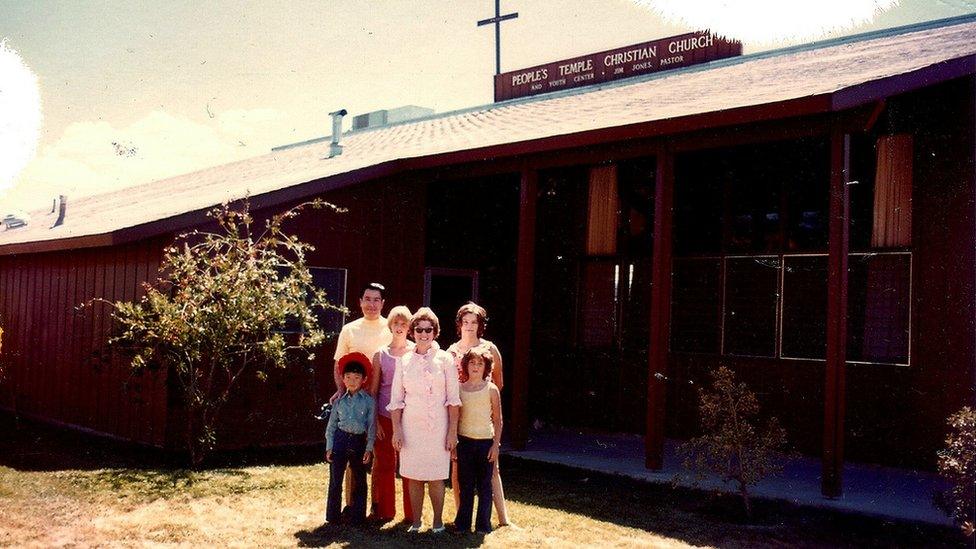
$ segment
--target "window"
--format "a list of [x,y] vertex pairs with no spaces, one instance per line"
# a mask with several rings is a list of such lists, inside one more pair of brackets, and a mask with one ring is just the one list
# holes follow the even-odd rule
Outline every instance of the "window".
[[[324,291],[329,302],[334,305],[346,306],[346,284],[347,270],[342,268],[314,267],[309,267],[313,286]],[[345,320],[344,314],[334,310],[319,310],[314,311],[318,319],[319,327],[324,330],[326,334],[339,333]],[[291,318],[286,321],[286,326],[280,331],[284,333],[300,333],[301,329],[296,319]],[[284,269],[278,269],[284,275]]]
[[[672,276],[671,351],[818,360],[826,358],[828,174],[828,151],[824,139],[815,139],[683,154],[676,159],[674,253]],[[887,136],[877,140],[877,175],[870,159],[854,154],[854,171],[868,182],[851,185],[852,241],[848,279],[848,361],[908,365],[910,352],[911,251],[890,249],[911,245],[911,140],[909,136]],[[872,147],[872,142],[855,146],[855,153]]]
[[683,258],[675,261],[672,280],[671,335],[671,349],[680,352],[719,353],[721,349],[722,311],[722,260],[717,258]]
[[725,324],[723,348],[725,354],[752,356],[776,356],[776,335],[779,270],[781,261],[779,257],[752,257],[748,258],[727,258],[725,268],[725,307],[724,320]]
[[903,364],[909,364],[911,259],[910,253],[890,253],[886,254],[853,254],[849,260],[848,303],[848,361],[869,362]]
[[731,252],[773,252],[782,250],[781,209],[782,181],[774,178],[763,178],[756,180],[740,178],[729,182],[728,213],[730,217],[729,238],[726,249]]
[[619,297],[619,267],[612,261],[588,261],[583,264],[581,275],[581,293],[579,297],[580,324],[579,343],[588,348],[610,346],[614,344],[616,332],[616,309]]
[[652,227],[655,163],[653,159],[635,159],[612,165],[591,167],[588,171],[587,220],[584,255],[580,260],[578,306],[578,342],[586,348],[621,348],[646,349],[649,326],[650,264],[652,242]]
[[676,158],[675,169],[673,247],[675,256],[721,253],[722,249],[724,189],[725,181],[722,176],[721,158],[715,158],[713,153],[696,152],[680,155]]
[[782,356],[789,358],[822,359],[826,356],[827,261],[826,254],[816,256],[787,256],[783,258],[782,336]]

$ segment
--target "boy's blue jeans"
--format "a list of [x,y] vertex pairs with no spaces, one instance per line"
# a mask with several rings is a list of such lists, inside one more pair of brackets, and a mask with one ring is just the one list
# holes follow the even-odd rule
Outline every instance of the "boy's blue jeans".
[[460,436],[457,448],[457,464],[459,492],[459,506],[454,525],[461,531],[470,531],[475,494],[477,491],[478,501],[475,529],[479,532],[491,532],[491,510],[493,494],[492,489],[492,480],[494,464],[488,461],[488,454],[493,443],[493,439],[476,439]]
[[353,497],[349,512],[349,521],[355,523],[364,522],[366,514],[366,498],[367,494],[366,477],[366,466],[363,462],[366,446],[366,434],[353,434],[337,429],[334,435],[328,492],[327,499],[326,520],[331,523],[337,522],[341,515],[341,498],[343,477],[347,466],[352,470],[353,489]]

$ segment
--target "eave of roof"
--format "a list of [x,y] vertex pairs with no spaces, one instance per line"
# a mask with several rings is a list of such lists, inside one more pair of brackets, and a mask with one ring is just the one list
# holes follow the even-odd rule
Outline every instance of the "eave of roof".
[[[539,153],[613,141],[659,136],[694,130],[841,111],[918,88],[976,73],[976,48],[972,39],[976,32],[976,15],[717,61],[713,63],[586,88],[509,101],[346,134],[347,154],[325,161],[327,145],[313,139],[308,145],[84,199],[70,206],[67,224],[85,214],[113,208],[123,214],[116,224],[87,232],[70,227],[47,230],[36,225],[30,230],[17,229],[13,234],[0,233],[0,255],[118,244],[188,228],[205,220],[204,213],[220,202],[250,194],[253,207],[263,207],[320,194],[328,190],[409,171],[483,160]],[[685,91],[698,87],[713,91],[716,97],[706,96],[692,104],[657,96],[653,90]],[[824,69],[832,67],[813,51],[862,72],[836,71],[824,77]],[[898,47],[924,50],[924,61],[905,64],[905,52]],[[942,55],[925,40],[940,40],[955,47]],[[794,87],[784,93],[768,81],[777,76]],[[180,193],[184,195],[183,207],[170,205]],[[135,209],[126,200],[136,196],[143,200]],[[744,91],[752,94],[744,98],[730,96]],[[969,39],[966,47],[959,46],[960,37]],[[885,55],[892,59],[887,63],[874,58]],[[150,213],[139,211],[145,204]],[[900,61],[903,66],[887,67]],[[540,130],[540,123],[551,131]]]

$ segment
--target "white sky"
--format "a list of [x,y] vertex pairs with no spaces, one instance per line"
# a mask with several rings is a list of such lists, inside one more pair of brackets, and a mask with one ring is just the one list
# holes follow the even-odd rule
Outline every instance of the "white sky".
[[[442,112],[491,102],[494,65],[493,27],[475,27],[475,21],[494,15],[494,0],[332,0],[275,2],[77,1],[0,0],[0,35],[40,79],[43,122],[37,155],[13,182],[13,187],[0,198],[0,213],[46,205],[59,193],[71,198],[267,153],[271,147],[330,134],[329,112],[346,107],[351,115],[414,103]],[[668,22],[630,0],[502,0],[502,12],[518,11],[520,18],[502,24],[502,71],[510,70],[695,30]],[[870,25],[850,29],[847,34],[976,12],[976,0],[904,0]],[[745,43],[746,52],[771,47]]]

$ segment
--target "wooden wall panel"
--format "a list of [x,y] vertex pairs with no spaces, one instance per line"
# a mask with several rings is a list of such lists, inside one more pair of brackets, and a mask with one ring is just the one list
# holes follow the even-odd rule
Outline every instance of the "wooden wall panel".
[[[166,442],[167,393],[166,372],[158,370],[150,373],[148,378],[149,392],[147,399],[148,408],[146,421],[147,426],[146,441],[155,446],[163,446]],[[149,246],[150,250],[147,271],[147,280],[152,283],[158,278],[160,265],[162,257],[162,245],[158,246]],[[146,293],[141,290],[140,295]]]
[[82,395],[87,389],[84,385],[83,368],[85,363],[86,333],[86,312],[83,303],[87,297],[88,276],[90,257],[82,251],[76,253],[73,260],[76,267],[76,273],[75,290],[71,315],[72,356],[69,366],[69,375],[71,390],[71,413],[68,419],[69,424],[80,425],[83,420]]
[[55,258],[54,267],[54,284],[57,289],[52,304],[50,320],[54,325],[52,340],[51,354],[53,358],[51,371],[48,378],[51,387],[54,400],[51,407],[52,414],[60,421],[64,420],[66,387],[65,378],[65,365],[66,361],[65,338],[66,301],[68,269],[67,264],[67,256]]
[[36,392],[37,375],[40,367],[39,356],[39,349],[42,336],[36,325],[42,314],[42,287],[41,289],[43,261],[42,259],[35,264],[29,266],[27,300],[28,316],[25,328],[25,361],[24,365],[25,373],[25,382],[23,386],[24,401],[20,407],[28,414],[39,414]]
[[16,336],[15,357],[16,362],[13,369],[14,385],[14,409],[19,410],[22,400],[20,396],[25,386],[28,373],[26,366],[27,362],[27,353],[28,347],[25,343],[29,328],[30,318],[28,313],[30,300],[28,295],[29,267],[24,261],[19,260],[16,269],[17,300],[15,304],[17,312],[15,331]]
[[[119,413],[124,380],[120,374],[114,351],[107,345],[107,341],[112,335],[113,320],[111,315],[112,311],[110,306],[106,305],[102,307],[101,329],[103,334],[100,340],[102,347],[100,362],[103,372],[103,394],[100,402],[101,412],[103,416],[105,432],[118,436],[120,432],[120,424],[123,420]],[[127,247],[123,246],[107,250],[105,288],[104,299],[113,302],[123,299],[124,293]]]
[[78,250],[23,256],[8,256],[0,260],[0,323],[5,330],[0,360],[5,365],[6,378],[0,386],[0,409],[14,410],[23,415],[60,424],[74,425],[120,438],[161,446],[164,442],[166,410],[165,376],[156,374],[130,379],[128,363],[123,356],[113,357],[105,345],[113,328],[108,306],[100,303],[78,308],[94,298],[132,300],[142,295],[141,282],[158,270],[161,247],[165,237],[126,246]]
[[77,406],[76,402],[77,390],[74,384],[75,379],[77,352],[77,334],[75,328],[75,308],[77,304],[79,284],[83,281],[84,268],[78,264],[78,252],[73,252],[67,256],[70,265],[68,290],[66,296],[65,344],[67,348],[64,369],[65,388],[64,397],[64,421],[69,424],[74,423],[77,413]]
[[10,356],[12,352],[12,343],[16,340],[12,322],[13,316],[11,312],[14,298],[14,290],[13,271],[11,267],[12,261],[8,258],[4,261],[0,261],[0,327],[5,331],[0,340],[0,408],[13,408],[13,368],[10,364]]
[[94,429],[97,406],[97,372],[94,367],[95,335],[96,306],[89,301],[96,295],[96,287],[101,293],[101,273],[98,267],[97,256],[97,250],[85,253],[86,285],[83,300],[87,305],[83,311],[80,319],[83,327],[83,336],[80,360],[78,365],[79,387],[82,391],[79,398],[83,415],[83,420],[80,424]]

